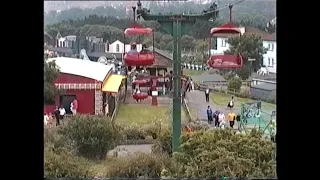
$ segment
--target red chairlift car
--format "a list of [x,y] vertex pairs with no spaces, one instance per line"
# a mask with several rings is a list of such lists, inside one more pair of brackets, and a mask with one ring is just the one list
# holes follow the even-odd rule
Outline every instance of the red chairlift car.
[[[140,52],[126,52],[126,48],[125,50],[124,57],[124,63],[128,66],[149,66],[154,64],[155,60],[155,58],[153,50],[151,51],[143,51],[143,50]],[[136,24],[131,27],[126,29],[124,32],[124,37],[128,36],[141,35],[145,36],[146,35],[152,35],[153,37],[153,45],[154,43],[154,30],[150,28],[146,28]]]
[[[207,63],[209,66],[210,67],[216,69],[232,69],[241,68],[243,65],[243,60],[241,55],[239,54],[237,55],[225,54],[223,55],[211,55]],[[230,23],[228,23],[226,24],[216,28],[212,28],[210,31],[210,39],[209,43],[211,42],[211,38],[214,34],[218,33],[223,34],[237,34],[241,35],[241,33],[240,29],[234,26]]]

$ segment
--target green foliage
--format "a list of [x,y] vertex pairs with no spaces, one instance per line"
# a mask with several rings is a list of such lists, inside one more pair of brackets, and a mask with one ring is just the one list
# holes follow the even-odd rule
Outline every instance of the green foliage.
[[239,92],[241,88],[242,84],[242,82],[241,78],[238,77],[234,77],[228,80],[228,90],[236,91]]
[[275,145],[270,141],[262,138],[260,133],[254,130],[248,135],[235,134],[235,131],[228,129],[224,130],[218,130],[200,131],[184,137],[185,139],[181,145],[180,152],[174,154],[174,160],[179,168],[174,176],[181,177],[189,177],[193,178],[198,177],[202,178],[211,177],[259,177],[270,178],[275,177],[275,169],[276,165],[275,156]]
[[162,131],[159,137],[155,143],[152,147],[152,152],[155,153],[162,153],[170,155],[172,154],[172,131],[171,129],[167,129],[163,131]]
[[[80,19],[87,19],[86,23],[79,25],[80,26],[87,24],[99,24],[112,25],[121,29],[128,27],[133,22],[128,18],[132,18],[132,14],[123,13],[126,5],[119,5],[115,7],[108,6],[82,9],[78,8],[71,8],[67,10],[63,10],[58,13],[55,11],[50,11],[44,14],[44,20],[45,24],[51,24],[71,19],[73,20]],[[245,1],[234,6],[234,11],[238,12],[233,14],[233,19],[234,23],[239,25],[256,27],[262,29],[266,26],[267,22],[274,18],[276,13],[276,1]],[[191,1],[182,3],[171,2],[167,4],[165,8],[155,2],[149,2],[150,12],[153,14],[168,14],[173,12],[178,14],[181,13],[199,13],[203,10],[208,8],[208,4],[203,4],[195,3]],[[216,27],[229,21],[229,13],[225,10],[219,12],[219,17],[215,22],[201,21],[197,21],[193,27],[189,30],[189,35],[199,38],[207,38],[208,34],[202,32],[208,32],[212,27]],[[94,16],[93,14],[99,17],[99,16],[108,17],[110,20],[88,18],[89,15]],[[233,1],[224,1],[223,4],[233,3]],[[52,5],[46,5],[50,8],[55,7]],[[116,21],[117,17],[122,20]],[[64,3],[62,6],[65,7]],[[62,7],[58,9],[63,9]]]
[[54,61],[50,62],[47,62],[45,58],[44,61],[44,104],[53,104],[55,99],[55,97],[58,93],[58,91],[55,85],[54,86],[54,81],[55,81],[59,74],[59,69],[57,65],[56,65]]
[[86,177],[91,176],[90,172],[87,167],[89,163],[87,160],[81,157],[76,156],[75,153],[66,148],[55,148],[52,144],[48,143],[45,144],[44,153],[44,177],[47,178],[73,177]]
[[110,164],[111,165],[108,169],[108,177],[119,178],[132,178],[141,177],[155,178],[160,177],[162,170],[166,167],[170,167],[170,162],[169,157],[164,155],[158,154],[152,154],[136,153],[128,157],[120,158],[116,161]]
[[59,129],[58,133],[64,136],[68,141],[73,143],[73,148],[76,149],[79,154],[84,157],[91,159],[104,159],[108,151],[112,149],[116,146],[119,141],[119,136],[118,132],[113,129],[111,122],[103,117],[84,115],[79,116],[75,116],[70,119],[67,125],[60,129]]
[[251,73],[251,71],[250,66],[246,65],[244,65],[244,66],[236,70],[235,73],[243,80],[247,80],[249,77]]
[[261,65],[261,62],[263,58],[263,54],[267,53],[266,52],[266,48],[263,47],[263,43],[262,38],[256,35],[252,34],[250,35],[246,35],[239,37],[233,37],[228,39],[228,43],[230,44],[230,50],[226,51],[226,53],[239,54],[239,52],[242,56],[244,61],[244,64],[248,65],[249,63],[248,59],[251,58],[256,60],[253,63],[253,68],[256,69]]

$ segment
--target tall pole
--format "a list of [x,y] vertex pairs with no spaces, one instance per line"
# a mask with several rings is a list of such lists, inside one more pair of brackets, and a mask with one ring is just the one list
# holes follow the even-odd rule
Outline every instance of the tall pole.
[[193,14],[164,15],[154,15],[150,14],[150,10],[143,8],[142,7],[140,0],[138,0],[137,7],[137,14],[138,18],[143,17],[146,21],[150,20],[157,21],[161,24],[162,29],[164,29],[167,33],[172,35],[174,40],[173,57],[173,91],[174,89],[173,98],[173,103],[172,124],[173,128],[172,147],[173,152],[178,152],[180,144],[181,128],[181,36],[187,33],[188,31],[197,20],[203,20],[207,21],[210,19],[215,19],[218,15],[217,5],[215,4],[211,5],[208,9],[203,11],[203,13],[197,15]]
[[177,152],[179,149],[180,144],[181,128],[181,41],[180,43],[181,37],[181,23],[179,19],[177,17],[177,19],[173,21],[173,37],[174,41],[173,56],[173,88],[174,92],[173,97],[173,108],[172,119],[173,135],[172,144],[173,152]]
[[231,4],[229,4],[228,8],[229,6],[229,23],[232,23],[232,11],[233,5]]

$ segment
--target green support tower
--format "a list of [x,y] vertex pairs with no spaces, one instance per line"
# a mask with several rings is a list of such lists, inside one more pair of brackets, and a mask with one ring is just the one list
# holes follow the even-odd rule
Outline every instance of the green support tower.
[[201,20],[205,21],[212,20],[214,21],[218,15],[217,5],[214,3],[206,10],[205,10],[200,14],[190,14],[160,15],[154,15],[150,14],[150,10],[142,7],[140,0],[138,0],[137,7],[137,18],[143,17],[142,18],[147,21],[150,20],[159,22],[164,30],[169,34],[173,36],[174,43],[173,54],[173,92],[174,90],[173,99],[173,120],[172,124],[173,128],[173,133],[172,144],[173,152],[177,152],[179,148],[180,144],[181,126],[181,41],[181,37],[186,34],[191,27],[197,20]]

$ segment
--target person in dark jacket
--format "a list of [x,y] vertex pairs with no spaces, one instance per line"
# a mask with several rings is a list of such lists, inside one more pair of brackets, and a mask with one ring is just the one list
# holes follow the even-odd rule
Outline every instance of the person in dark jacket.
[[217,116],[221,113],[220,112],[218,109],[217,111],[215,111],[213,116],[215,121],[215,127],[218,128],[220,124],[219,120],[219,116]]
[[213,112],[211,108],[210,107],[209,105],[207,109],[207,110],[208,124],[212,124],[213,118]]
[[58,107],[57,105],[55,111],[54,109],[54,114],[56,121],[56,126],[60,125],[60,112]]

